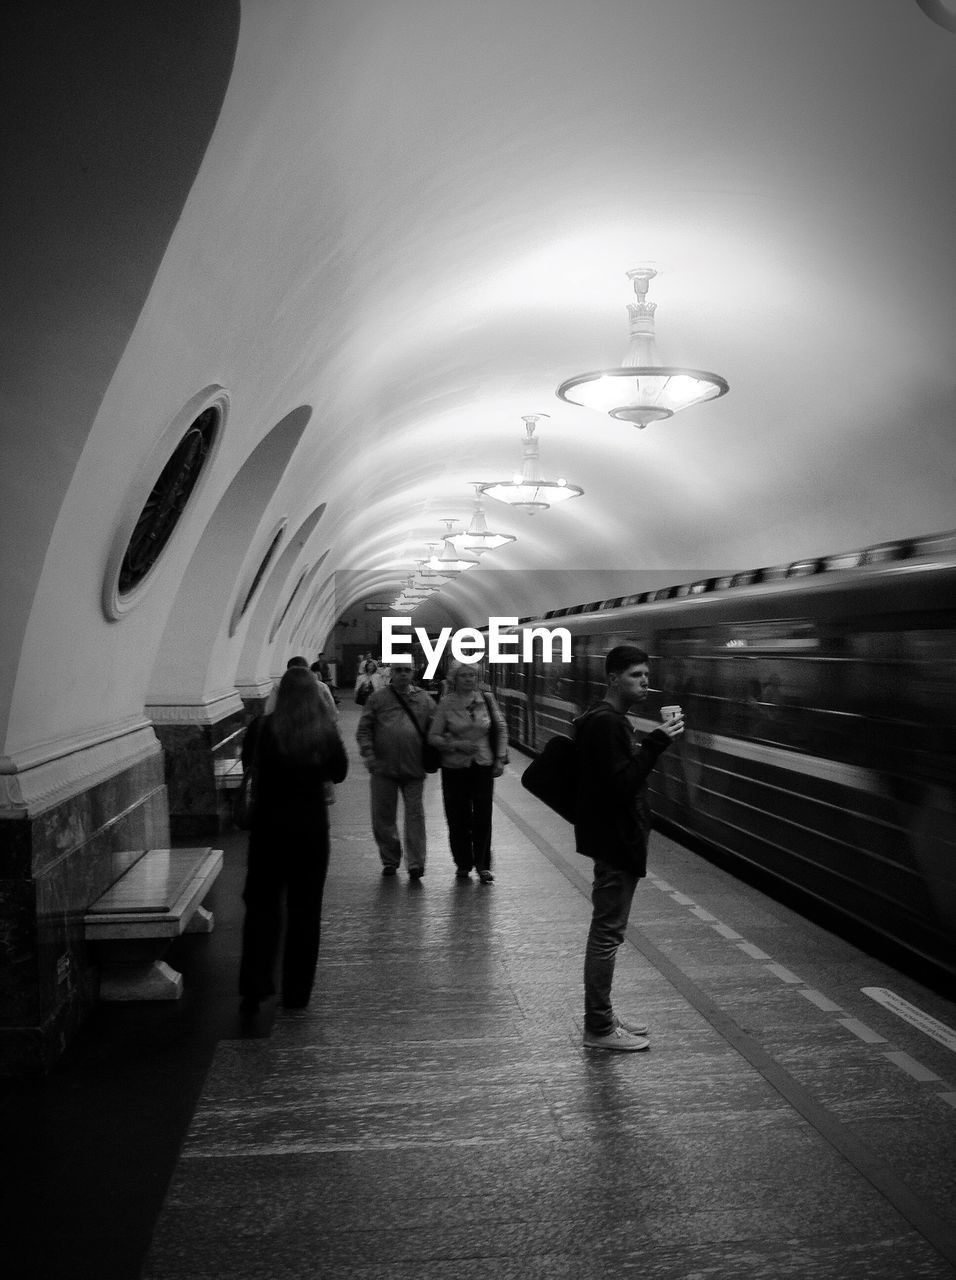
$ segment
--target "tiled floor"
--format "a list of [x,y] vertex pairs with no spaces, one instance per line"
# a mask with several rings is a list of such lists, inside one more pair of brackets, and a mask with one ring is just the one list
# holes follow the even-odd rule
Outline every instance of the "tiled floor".
[[[359,772],[341,788],[334,814],[334,850],[316,995],[307,1013],[264,1012],[260,1037],[220,1041],[156,1230],[145,1275],[151,1280],[233,1278],[598,1277],[623,1271],[666,1280],[705,1277],[952,1277],[956,1133],[956,1055],[860,992],[863,986],[890,987],[932,1016],[956,1027],[956,1009],[663,840],[655,838],[654,877],[639,889],[632,940],[620,954],[616,991],[620,1008],[652,1023],[652,1049],[643,1055],[599,1054],[581,1048],[581,964],[588,917],[586,863],[570,850],[567,828],[523,793],[515,766],[497,788],[494,886],[455,882],[445,840],[437,778],[428,787],[430,854],[424,882],[382,878],[369,837],[365,778]],[[887,1054],[905,1054],[935,1078],[918,1080]],[[839,1019],[865,1027],[869,1041]]]
[[[22,1269],[8,1267],[10,1230],[0,1240],[0,1270],[18,1280],[207,1280],[312,1280],[454,1280],[485,1277],[590,1279],[623,1273],[664,1280],[808,1277],[835,1280],[956,1277],[956,1038],[956,1005],[855,950],[658,834],[653,839],[652,876],[641,885],[615,988],[619,1009],[650,1021],[653,1047],[643,1055],[604,1055],[581,1047],[581,965],[589,915],[587,863],[572,851],[568,828],[520,789],[520,756],[496,788],[494,886],[455,882],[445,836],[437,777],[426,786],[430,854],[425,880],[383,879],[370,837],[366,774],[358,769],[339,789],[316,995],[306,1013],[265,1008],[252,1028],[239,1023],[235,988],[244,836],[225,837],[226,866],[215,891],[216,931],[176,943],[187,991],[176,1007],[103,1007],[84,1039],[47,1084],[8,1099],[2,1123],[19,1196],[9,1222],[29,1244]],[[889,990],[910,1021],[862,989]],[[343,715],[350,741],[356,713],[348,706]]]

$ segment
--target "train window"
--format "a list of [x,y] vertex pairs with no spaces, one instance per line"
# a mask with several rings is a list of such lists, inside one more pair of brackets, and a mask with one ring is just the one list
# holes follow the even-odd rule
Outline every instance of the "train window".
[[917,556],[951,555],[956,551],[956,530],[944,533],[914,539],[912,546],[912,555]]
[[855,568],[869,562],[867,551],[855,551],[828,556],[823,559],[821,563],[823,571],[827,572],[835,570],[841,570]]
[[620,608],[625,598],[620,596],[605,600],[601,606],[603,610]]
[[732,575],[731,584],[734,587],[740,587],[750,585],[761,581],[761,576],[762,570],[755,570],[743,571]]
[[770,566],[759,569],[759,582],[769,582],[782,580],[788,578],[790,567],[789,563],[781,565]]
[[906,541],[895,541],[866,548],[863,553],[864,563],[868,565],[908,559],[912,553],[912,545]]
[[734,581],[739,575],[729,574],[713,579],[713,588],[716,592],[731,588],[736,585],[741,585]]
[[820,641],[816,628],[810,620],[788,619],[786,620],[733,624],[721,630],[725,632],[724,647],[730,649],[740,649],[764,651],[810,651],[819,649]]
[[789,578],[807,576],[813,575],[819,571],[821,562],[817,559],[810,559],[791,563],[787,570],[786,576]]

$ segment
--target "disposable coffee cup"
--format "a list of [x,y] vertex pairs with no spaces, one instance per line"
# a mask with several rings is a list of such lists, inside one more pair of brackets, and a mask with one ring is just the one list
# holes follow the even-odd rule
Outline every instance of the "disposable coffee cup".
[[660,711],[662,722],[666,722],[678,718],[682,715],[682,708],[678,705],[662,706]]

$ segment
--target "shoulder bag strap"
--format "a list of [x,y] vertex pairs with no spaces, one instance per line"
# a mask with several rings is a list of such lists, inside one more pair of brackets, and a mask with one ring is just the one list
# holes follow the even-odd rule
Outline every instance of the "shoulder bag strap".
[[426,735],[414,714],[409,706],[393,687],[389,685],[389,689],[398,701],[415,726],[423,742],[426,743]]

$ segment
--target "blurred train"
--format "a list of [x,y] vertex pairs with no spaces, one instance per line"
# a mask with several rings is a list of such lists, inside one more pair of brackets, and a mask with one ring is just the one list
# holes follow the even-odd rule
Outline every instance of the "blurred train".
[[687,732],[663,757],[651,780],[652,805],[659,824],[800,908],[932,982],[952,990],[956,965],[956,540],[956,532],[915,539],[551,611],[540,619],[522,619],[519,626],[566,626],[572,637],[571,662],[543,662],[538,644],[532,662],[490,665],[489,676],[515,744],[535,754],[553,734],[568,734],[573,718],[603,694],[603,655],[615,644],[636,643],[650,654],[652,691],[634,726],[639,735],[653,729],[661,704],[678,703],[684,708]]

